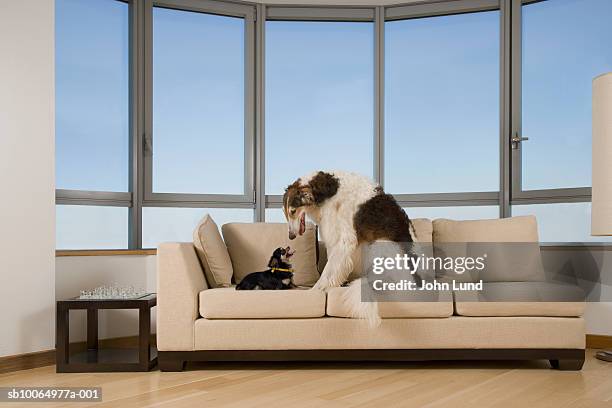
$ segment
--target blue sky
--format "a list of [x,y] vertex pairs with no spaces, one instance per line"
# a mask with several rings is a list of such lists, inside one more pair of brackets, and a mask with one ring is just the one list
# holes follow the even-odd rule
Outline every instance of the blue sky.
[[591,101],[592,79],[600,74],[612,71],[612,0],[555,0],[531,4],[523,7],[523,70],[522,74],[523,134],[531,139],[523,147],[523,189],[578,187],[591,186]]
[[238,19],[155,7],[153,13],[153,133],[155,137],[153,147],[153,190],[159,192],[230,194],[244,194],[244,19]]
[[129,101],[128,52],[128,4],[115,1],[56,0],[56,188],[113,191],[128,191],[129,119],[128,105]]
[[386,23],[385,42],[385,155],[385,190],[394,193],[422,193],[484,191],[499,191],[499,11],[486,12],[390,22]]
[[[497,191],[499,182],[499,11],[389,22],[385,25],[385,181],[387,191],[395,193]],[[281,194],[285,186],[300,175],[319,168],[350,170],[373,175],[373,80],[374,28],[372,23],[328,22],[268,22],[266,26],[266,194]],[[156,192],[243,194],[244,144],[244,23],[242,19],[155,8],[153,16],[153,130],[154,134],[153,187]],[[612,0],[550,0],[523,7],[523,133],[531,139],[524,144],[524,188],[584,187],[590,184],[590,107],[591,77],[612,70]],[[113,0],[56,0],[56,128],[57,188],[111,191],[128,191],[129,120],[128,113],[128,6]],[[127,245],[127,208],[57,206],[58,247],[121,247]],[[205,212],[213,212],[220,224],[233,220],[247,221],[253,218],[250,210],[170,209],[146,208],[143,221],[146,247],[163,240],[190,239],[192,227]],[[536,212],[546,226],[545,240],[587,240],[589,204],[515,207],[517,213]],[[496,215],[496,207],[409,208],[410,216],[472,218]],[[562,213],[572,214],[574,239],[554,228]],[[279,219],[279,210],[269,210],[270,221]]]
[[373,133],[374,129],[373,108],[373,62],[374,48],[373,41],[373,23],[333,22],[267,22],[266,27],[266,194],[282,194],[285,187],[298,177],[318,169],[339,169],[353,171],[372,176],[373,168]]

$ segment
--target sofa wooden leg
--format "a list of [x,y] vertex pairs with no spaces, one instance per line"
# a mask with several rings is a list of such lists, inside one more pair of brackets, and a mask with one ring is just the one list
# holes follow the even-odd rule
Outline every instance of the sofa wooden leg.
[[176,372],[183,371],[184,365],[186,363],[182,360],[178,360],[167,358],[160,358],[158,361],[160,371],[167,372]]
[[584,359],[560,359],[558,360],[549,360],[550,364],[552,368],[564,371],[578,371],[582,369],[584,363]]

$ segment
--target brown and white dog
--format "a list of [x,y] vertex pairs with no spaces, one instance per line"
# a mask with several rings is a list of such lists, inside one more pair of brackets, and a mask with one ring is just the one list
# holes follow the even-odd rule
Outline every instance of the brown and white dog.
[[[286,188],[283,200],[283,210],[288,223],[289,240],[305,232],[306,215],[313,220],[319,227],[323,239],[327,247],[328,261],[314,289],[324,290],[344,284],[353,270],[353,262],[361,244],[384,240],[402,243],[415,241],[414,232],[410,219],[392,196],[385,193],[382,188],[366,177],[353,173],[337,171],[330,172],[318,171],[297,180]],[[359,281],[351,283],[345,301],[351,306],[353,317],[366,318],[371,325],[377,325],[380,321],[377,304],[373,302],[362,302]]]

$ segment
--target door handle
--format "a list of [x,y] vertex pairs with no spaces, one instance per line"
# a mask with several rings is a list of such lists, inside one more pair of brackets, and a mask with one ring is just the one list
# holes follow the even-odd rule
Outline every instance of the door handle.
[[519,133],[515,133],[513,137],[511,139],[512,145],[512,149],[518,149],[518,147],[519,143],[529,140],[529,138],[527,137],[522,137],[517,134]]

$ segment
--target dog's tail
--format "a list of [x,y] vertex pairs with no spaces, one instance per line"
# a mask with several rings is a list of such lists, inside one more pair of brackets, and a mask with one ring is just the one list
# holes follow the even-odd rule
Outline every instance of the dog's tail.
[[367,322],[370,328],[377,328],[381,323],[378,307],[378,303],[374,301],[364,302],[362,300],[361,292],[362,278],[352,281],[343,295],[343,301],[348,306],[350,317],[354,318],[365,319]]

